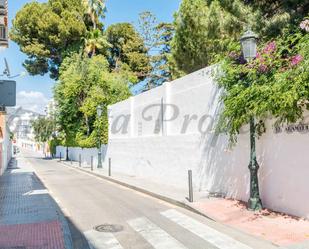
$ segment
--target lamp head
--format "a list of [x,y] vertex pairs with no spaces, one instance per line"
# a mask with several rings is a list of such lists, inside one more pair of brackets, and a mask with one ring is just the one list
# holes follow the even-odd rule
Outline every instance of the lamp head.
[[242,50],[243,55],[246,60],[247,61],[254,60],[252,59],[256,58],[257,50],[257,44],[258,36],[250,29],[248,29],[243,35],[240,40],[241,44]]
[[98,105],[97,108],[97,116],[99,117],[103,116],[102,115],[103,110],[101,105]]

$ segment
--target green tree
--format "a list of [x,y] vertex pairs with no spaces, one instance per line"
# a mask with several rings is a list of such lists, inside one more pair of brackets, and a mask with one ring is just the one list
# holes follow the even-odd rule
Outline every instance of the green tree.
[[266,0],[248,0],[243,1],[258,13],[256,22],[259,24],[258,28],[259,34],[267,39],[273,38],[279,35],[281,35],[285,28],[292,28],[298,25],[298,24],[304,17],[308,15],[309,11],[309,2],[301,0],[274,0],[270,1]]
[[[108,131],[107,114],[107,106],[130,97],[128,85],[130,80],[136,80],[134,75],[128,71],[124,71],[110,72],[109,68],[109,64],[105,57],[101,55],[94,56],[90,58],[82,56],[79,54],[75,54],[65,59],[61,67],[59,81],[55,88],[55,99],[58,105],[58,120],[60,128],[64,138],[68,138],[68,142],[72,141],[76,144],[82,147],[96,147],[98,126],[101,125],[103,131],[100,135],[103,143],[107,142]],[[99,121],[96,115],[96,108],[99,104],[105,107],[104,117]]]
[[98,52],[102,54],[106,54],[106,52],[111,46],[112,45],[107,42],[107,39],[103,32],[98,29],[96,29],[89,32],[88,33],[87,38],[85,38],[85,47],[84,49],[85,53],[91,57],[97,54]]
[[147,53],[147,49],[142,38],[132,25],[128,23],[118,23],[109,26],[106,32],[108,42],[112,45],[109,50],[108,59],[111,69],[116,71],[122,68],[129,69],[137,76],[139,80],[145,79],[149,73],[151,69],[150,61]]
[[51,138],[55,129],[55,124],[54,120],[44,117],[39,117],[39,118],[31,122],[33,123],[31,123],[34,133],[36,142],[44,143],[48,142]]
[[173,37],[174,33],[174,28],[172,24],[168,23],[159,23],[155,15],[148,11],[140,13],[138,22],[139,32],[143,39],[146,46],[148,55],[150,59],[151,69],[146,79],[147,83],[147,90],[160,85],[164,82],[172,79],[171,70],[171,66],[169,62],[169,59],[171,51],[171,41]]
[[138,26],[138,30],[140,34],[144,41],[147,50],[150,51],[154,48],[156,47],[157,41],[158,39],[156,27],[158,22],[156,17],[152,12],[148,11],[144,11],[139,14]]
[[101,30],[103,25],[102,26],[102,22],[99,20],[105,17],[106,9],[106,5],[104,0],[82,0],[84,8],[87,10],[87,13],[91,20],[93,29],[94,30],[98,29]]
[[227,55],[227,52],[232,50],[238,46],[240,34],[249,26],[258,33],[262,42],[275,38],[283,34],[286,29],[292,31],[302,18],[309,14],[309,5],[308,1],[296,0],[277,0],[273,1],[261,0],[237,0],[233,1],[225,0],[183,0],[178,11],[175,15],[175,36],[172,43],[172,57],[169,62],[173,67],[173,73],[175,77],[192,72],[209,65],[217,62]]
[[171,49],[171,42],[173,38],[174,34],[174,28],[173,24],[169,23],[160,23],[155,26],[157,37],[156,46],[159,52],[152,57],[152,62],[153,68],[150,81],[150,84],[156,86],[160,85],[166,81],[172,81],[172,72]]
[[25,5],[16,15],[13,21],[13,26],[10,35],[11,39],[17,43],[20,47],[21,51],[25,53],[28,57],[24,62],[24,66],[31,75],[43,75],[49,72],[52,79],[57,79],[59,75],[59,66],[69,51],[79,51],[82,44],[82,38],[86,36],[87,31],[87,27],[84,21],[85,11],[80,0],[50,0],[45,3],[32,2]]
[[220,59],[221,56],[233,46],[234,42],[238,40],[243,29],[246,23],[255,23],[252,21],[253,15],[250,8],[245,6],[240,0],[232,1],[222,1],[216,0],[212,1],[198,0],[183,0],[178,11],[175,16],[175,35],[172,44],[172,51],[173,59],[178,69],[186,73],[190,73],[216,62]]

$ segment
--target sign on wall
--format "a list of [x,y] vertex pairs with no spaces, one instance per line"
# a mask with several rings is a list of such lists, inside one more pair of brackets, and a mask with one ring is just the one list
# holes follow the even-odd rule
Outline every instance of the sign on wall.
[[15,106],[16,104],[16,81],[4,80],[0,80],[0,106],[8,107]]

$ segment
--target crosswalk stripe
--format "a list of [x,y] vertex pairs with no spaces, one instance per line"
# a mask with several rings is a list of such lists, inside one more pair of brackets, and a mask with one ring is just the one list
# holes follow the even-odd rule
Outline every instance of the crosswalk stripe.
[[224,234],[200,222],[173,209],[171,209],[160,213],[165,217],[193,233],[203,239],[217,247],[221,249],[252,249],[252,248],[236,240],[231,237]]
[[104,233],[98,232],[94,230],[91,230],[84,233],[85,236],[91,249],[123,249],[123,248],[119,243],[115,237],[110,233]]
[[132,220],[128,221],[128,224],[137,232],[156,249],[185,249],[187,248],[178,241],[172,237],[166,232],[160,228],[156,225],[152,223],[149,219],[145,218],[139,218]]

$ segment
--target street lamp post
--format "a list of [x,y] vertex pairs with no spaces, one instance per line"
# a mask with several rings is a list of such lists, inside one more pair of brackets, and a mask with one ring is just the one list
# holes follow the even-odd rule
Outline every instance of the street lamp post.
[[[248,201],[248,209],[251,210],[257,211],[262,209],[262,202],[260,198],[259,189],[258,176],[258,172],[259,166],[256,157],[256,129],[255,120],[253,116],[250,119],[250,161],[249,165],[250,175],[250,197]],[[257,42],[258,36],[253,32],[250,29],[244,33],[240,40],[242,49],[243,56],[246,61],[249,62],[256,58],[257,50]]]
[[[99,141],[98,146],[99,144],[98,151],[98,163],[97,168],[102,168],[102,159],[101,146],[100,127],[100,123],[98,126],[98,139]],[[101,105],[97,106],[97,114],[99,121],[101,118],[103,110]]]

